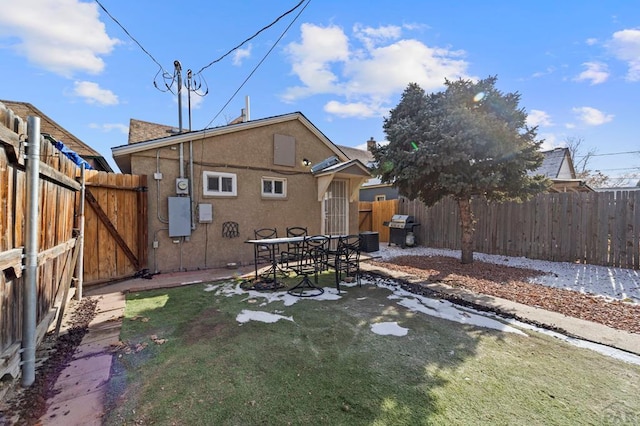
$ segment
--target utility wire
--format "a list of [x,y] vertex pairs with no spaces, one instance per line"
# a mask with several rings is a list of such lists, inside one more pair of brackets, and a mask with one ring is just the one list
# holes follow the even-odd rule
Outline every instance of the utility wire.
[[576,158],[590,157],[605,156],[623,155],[628,154],[640,154],[640,151],[628,151],[626,152],[621,152],[607,153],[597,154],[577,155]]
[[[238,88],[231,96],[216,115],[215,115],[205,127],[205,129],[209,127],[224,110],[235,97],[257,70],[275,48],[280,41],[306,8],[309,4],[311,0],[307,0],[307,2],[304,6],[298,13],[291,22],[285,29],[279,37],[272,46],[249,74]],[[300,2],[301,4],[304,0]]]
[[99,0],[94,0],[111,19],[120,27],[131,40],[137,44],[144,53],[148,55],[150,59],[160,67],[164,74],[169,74],[155,58],[138,42],[120,22],[101,4]]
[[241,47],[245,44],[250,41],[256,37],[261,33],[276,24],[280,20],[284,17],[291,13],[301,5],[305,0],[301,0],[298,4],[291,9],[287,11],[282,14],[272,22],[259,30],[253,35],[245,40],[235,47],[231,49],[226,53],[217,59],[216,59],[200,69],[194,74],[199,74],[207,68],[220,61]]

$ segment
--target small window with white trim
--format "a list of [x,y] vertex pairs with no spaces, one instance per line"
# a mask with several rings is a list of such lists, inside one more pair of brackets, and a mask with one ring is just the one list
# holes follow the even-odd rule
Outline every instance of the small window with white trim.
[[208,196],[237,196],[237,174],[209,171],[205,171],[203,174],[203,195]]
[[285,198],[287,195],[287,179],[283,178],[263,177],[261,180],[261,191],[262,197],[267,198]]
[[386,199],[386,195],[376,195],[375,197],[375,201],[385,201]]

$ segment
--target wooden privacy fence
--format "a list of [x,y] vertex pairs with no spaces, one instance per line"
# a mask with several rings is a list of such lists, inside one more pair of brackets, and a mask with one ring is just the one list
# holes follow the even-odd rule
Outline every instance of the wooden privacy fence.
[[[482,199],[473,199],[472,207],[475,218],[474,250],[478,252],[511,256],[523,256],[528,258],[640,269],[640,191],[611,191],[606,192],[541,194],[526,202],[489,203]],[[417,231],[421,245],[438,248],[460,249],[461,234],[457,204],[452,198],[444,199],[432,207],[427,207],[420,201],[402,198],[398,206],[400,213],[412,215],[422,224]]]
[[[22,271],[25,238],[26,190],[26,180],[23,139],[27,132],[26,124],[0,103],[0,344],[0,379],[8,374],[15,377],[19,372],[23,324],[24,277]],[[77,247],[74,232],[74,212],[75,198],[81,186],[74,180],[78,166],[57,151],[45,138],[40,140],[39,214],[40,232],[38,244],[37,269],[36,338],[39,343],[55,316],[55,305],[60,303],[64,287],[70,284],[74,268],[72,256]]]
[[384,242],[389,242],[389,228],[383,225],[383,222],[389,221],[394,214],[396,214],[398,203],[398,199],[391,200],[368,202],[359,202],[359,232],[363,232],[370,231],[379,233],[379,241]]
[[86,189],[84,240],[84,285],[88,286],[131,276],[147,267],[147,183],[146,176],[118,174],[94,171],[87,171],[85,175]]

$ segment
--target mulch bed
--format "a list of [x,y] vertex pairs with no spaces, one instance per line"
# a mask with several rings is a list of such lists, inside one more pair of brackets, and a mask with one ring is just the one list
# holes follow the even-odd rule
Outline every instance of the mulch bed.
[[471,264],[463,264],[456,258],[441,256],[400,256],[390,260],[376,263],[388,269],[402,272],[428,282],[437,282],[466,289],[478,293],[503,298],[511,301],[560,313],[569,316],[599,323],[617,329],[640,334],[640,305],[621,301],[612,301],[596,295],[585,294],[573,290],[554,288],[538,284],[531,284],[528,279],[545,274],[536,270],[499,265],[476,261]]

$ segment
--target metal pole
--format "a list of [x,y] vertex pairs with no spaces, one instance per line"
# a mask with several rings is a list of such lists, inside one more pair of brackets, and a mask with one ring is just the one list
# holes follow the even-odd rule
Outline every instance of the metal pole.
[[[177,75],[178,106],[179,129],[179,133],[183,133],[182,114],[182,86],[181,65],[179,61],[175,59],[174,64]],[[184,150],[182,141],[179,145],[179,177],[184,179]]]
[[77,242],[78,246],[75,250],[79,250],[77,259],[77,264],[76,269],[77,277],[75,297],[76,300],[81,300],[83,296],[83,259],[84,239],[85,217],[85,189],[86,185],[85,176],[85,166],[83,162],[81,166],[81,184],[79,222],[79,234]]
[[26,187],[27,199],[25,249],[25,262],[23,312],[22,352],[22,385],[26,387],[31,386],[35,380],[36,319],[37,283],[38,267],[37,263],[40,225],[39,220],[39,180],[40,148],[40,117],[29,116],[27,120],[28,126],[28,141],[26,149]]
[[[195,211],[194,172],[193,147],[193,142],[191,139],[189,142],[189,175],[191,203],[191,229],[196,230]],[[188,105],[188,119],[189,131],[193,130],[192,129],[191,96],[191,91],[192,71],[190,68],[187,72]]]

